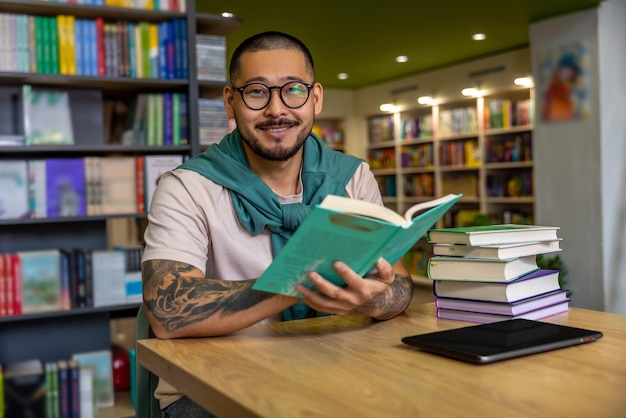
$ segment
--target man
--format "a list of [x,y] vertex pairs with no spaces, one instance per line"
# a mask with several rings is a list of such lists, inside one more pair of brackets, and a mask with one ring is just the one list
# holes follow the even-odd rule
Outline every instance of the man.
[[[230,84],[223,89],[226,113],[235,119],[238,128],[217,144],[161,178],[149,211],[149,224],[145,234],[146,246],[142,265],[144,305],[153,331],[158,338],[215,336],[232,333],[262,321],[294,319],[322,314],[341,314],[357,313],[384,320],[402,313],[411,301],[412,281],[405,267],[399,263],[393,267],[381,258],[376,264],[376,273],[364,278],[358,276],[345,264],[337,261],[335,268],[348,285],[344,288],[338,287],[312,271],[308,277],[318,290],[314,291],[300,285],[296,287],[303,299],[251,290],[252,286],[313,205],[319,203],[328,194],[337,194],[382,204],[380,192],[368,165],[359,159],[326,149],[318,138],[311,134],[314,118],[322,109],[323,87],[314,81],[313,60],[306,46],[296,38],[279,32],[265,32],[246,39],[234,52],[230,66]],[[155,394],[166,417],[211,416],[162,380]]]

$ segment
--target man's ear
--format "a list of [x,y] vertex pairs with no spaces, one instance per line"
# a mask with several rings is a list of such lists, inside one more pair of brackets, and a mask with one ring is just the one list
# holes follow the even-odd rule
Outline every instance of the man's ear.
[[234,90],[232,86],[226,85],[223,89],[223,97],[225,110],[229,118],[234,118],[234,103],[233,105],[234,97]]
[[314,102],[315,110],[315,115],[317,115],[321,113],[323,105],[323,88],[321,84],[319,83],[315,83],[312,93]]

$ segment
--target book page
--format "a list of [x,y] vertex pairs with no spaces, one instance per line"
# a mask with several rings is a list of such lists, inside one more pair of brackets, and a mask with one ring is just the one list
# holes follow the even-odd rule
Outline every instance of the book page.
[[406,221],[403,217],[392,210],[383,206],[370,202],[333,195],[329,195],[321,202],[320,206],[326,208],[334,210],[338,212],[349,213],[379,219],[397,225],[406,225]]
[[449,194],[440,198],[417,204],[411,207],[405,212],[405,216],[406,222],[410,223],[413,218],[419,215],[424,212],[428,209],[442,204],[462,196],[462,194],[457,195],[455,194]]

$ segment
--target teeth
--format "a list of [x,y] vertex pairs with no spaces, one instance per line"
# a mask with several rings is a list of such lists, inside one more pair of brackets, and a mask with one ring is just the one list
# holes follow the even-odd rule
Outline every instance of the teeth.
[[288,129],[288,127],[277,127],[275,128],[268,128],[267,130],[271,132],[280,132]]

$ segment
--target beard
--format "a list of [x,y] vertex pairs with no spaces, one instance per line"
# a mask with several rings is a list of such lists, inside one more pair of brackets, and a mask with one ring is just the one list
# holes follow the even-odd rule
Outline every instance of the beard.
[[284,119],[276,120],[256,125],[256,128],[261,128],[287,126],[293,127],[298,126],[299,128],[297,135],[296,142],[291,146],[285,146],[270,148],[264,147],[259,139],[255,134],[253,130],[249,129],[243,124],[236,123],[241,134],[242,139],[249,148],[258,156],[268,161],[287,161],[297,154],[300,149],[302,148],[312,129],[313,122],[307,125],[302,125],[302,123]]

